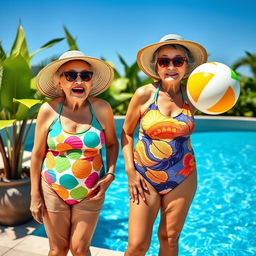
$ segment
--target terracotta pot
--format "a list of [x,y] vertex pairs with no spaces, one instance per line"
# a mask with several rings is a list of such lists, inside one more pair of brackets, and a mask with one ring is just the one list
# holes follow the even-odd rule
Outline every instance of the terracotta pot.
[[30,208],[30,188],[31,186],[29,177],[26,179],[15,180],[8,182],[0,182],[0,224],[5,225],[14,225],[21,224],[27,221],[32,218],[29,208]]

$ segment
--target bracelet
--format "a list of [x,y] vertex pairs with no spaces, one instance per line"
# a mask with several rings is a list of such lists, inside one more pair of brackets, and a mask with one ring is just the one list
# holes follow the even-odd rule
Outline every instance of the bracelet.
[[113,181],[115,178],[115,174],[110,172],[108,172],[104,175],[106,176],[109,175],[113,176]]

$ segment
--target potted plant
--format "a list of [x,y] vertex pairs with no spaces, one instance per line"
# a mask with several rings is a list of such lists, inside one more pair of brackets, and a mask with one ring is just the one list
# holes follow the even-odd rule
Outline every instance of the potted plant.
[[30,61],[35,54],[44,49],[48,48],[64,39],[58,38],[50,41],[31,54],[29,54],[26,41],[25,34],[21,25],[17,29],[16,37],[8,57],[0,44],[0,150],[2,158],[3,167],[0,171],[0,224],[11,225],[15,225],[26,221],[31,217],[29,209],[30,201],[30,183],[29,174],[22,165],[25,143],[37,112],[42,102],[42,97],[37,94],[34,83]]

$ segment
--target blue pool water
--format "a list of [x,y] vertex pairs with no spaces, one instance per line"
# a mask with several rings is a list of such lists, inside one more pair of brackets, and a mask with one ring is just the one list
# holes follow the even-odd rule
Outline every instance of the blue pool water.
[[[198,172],[198,188],[183,229],[179,244],[179,255],[185,256],[198,255],[196,256],[219,255],[236,256],[256,255],[256,241],[255,237],[256,227],[255,209],[256,203],[256,132],[243,132],[236,131],[232,132],[205,132],[195,133],[192,137],[192,143],[196,157]],[[124,251],[127,245],[128,219],[128,211],[129,201],[127,189],[127,180],[125,172],[123,159],[120,153],[116,170],[116,179],[112,184],[107,192],[106,198],[92,242],[93,246],[111,249],[113,250]],[[156,220],[153,233],[151,246],[146,256],[156,256],[159,247],[157,237],[157,227],[159,223],[159,215]],[[34,232],[34,235],[45,236],[43,226]]]

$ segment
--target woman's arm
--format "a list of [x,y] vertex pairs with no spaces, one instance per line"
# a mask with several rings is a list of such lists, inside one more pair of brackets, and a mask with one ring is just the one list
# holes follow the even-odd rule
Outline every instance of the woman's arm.
[[42,223],[42,216],[44,212],[44,204],[41,193],[41,171],[42,163],[46,153],[46,149],[47,135],[50,124],[53,120],[54,112],[48,103],[44,103],[41,107],[39,111],[36,123],[34,142],[32,153],[31,162],[30,172],[31,182],[31,202],[30,209],[32,214],[34,218],[37,222]]
[[[115,167],[118,155],[118,151],[119,147],[115,129],[115,126],[113,113],[110,105],[106,102],[100,99],[98,99],[94,101],[93,107],[96,113],[96,115],[98,119],[104,130],[105,137],[106,155],[106,160],[107,164],[106,173],[110,173],[114,174]],[[105,177],[98,182],[94,187],[93,189],[99,189],[99,192],[94,196],[89,199],[91,200],[97,200],[103,197],[105,192],[109,186],[110,184],[114,179],[114,175],[105,175]]]
[[134,148],[134,132],[141,116],[145,110],[145,106],[150,99],[151,93],[150,86],[144,86],[137,90],[132,98],[128,108],[124,124],[122,131],[122,137],[121,135],[122,143],[122,150],[125,163],[125,167],[128,178],[128,182],[130,198],[133,202],[139,203],[139,195],[144,201],[145,199],[144,190],[147,190],[147,186],[143,178],[136,170],[134,166],[134,158],[133,154]]

